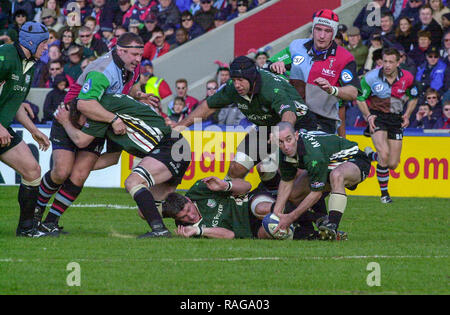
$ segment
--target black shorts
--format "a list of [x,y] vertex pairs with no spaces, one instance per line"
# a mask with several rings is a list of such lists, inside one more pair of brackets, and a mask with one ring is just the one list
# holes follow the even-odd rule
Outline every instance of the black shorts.
[[0,155],[4,154],[5,153],[11,149],[16,146],[22,141],[22,137],[17,134],[11,127],[7,127],[6,129],[13,138],[11,140],[10,144],[6,147],[0,147]]
[[374,133],[381,130],[387,131],[388,135],[388,139],[393,140],[403,140],[403,128],[401,127],[403,119],[401,114],[385,113],[377,111],[370,111],[372,114],[377,116],[375,120],[375,124],[376,128],[375,127]]
[[317,114],[313,113],[311,113],[317,123],[317,128],[313,130],[317,130],[325,132],[329,134],[336,134],[337,131],[338,121],[333,119],[327,118]]
[[309,131],[313,131],[320,130],[317,128],[319,128],[318,124],[317,117],[315,114],[310,111],[308,111],[306,115],[301,119],[297,121],[295,125],[295,129],[298,130],[303,129]]
[[237,148],[237,154],[242,153],[249,157],[253,160],[253,165],[256,165],[269,156],[273,152],[277,152],[278,148],[276,145],[270,144],[268,142],[270,138],[271,128],[270,126],[259,126],[258,128],[250,131],[240,143]]
[[59,150],[57,149],[72,151],[70,152],[84,151],[91,152],[99,156],[103,150],[105,139],[103,138],[96,138],[85,148],[80,149],[74,144],[66,132],[63,126],[55,120],[53,120],[50,135],[50,140],[52,144],[52,150]]
[[[369,175],[371,166],[371,160],[369,159],[365,153],[360,150],[359,151],[354,157],[349,159],[348,162],[352,162],[354,164],[359,168],[361,177],[361,181],[359,182],[363,182]],[[354,185],[354,186],[348,187],[346,188],[350,190],[354,190],[356,189],[358,185]]]
[[[184,175],[188,168],[191,161],[191,156],[190,147],[188,142],[180,133],[179,136],[175,137],[168,136],[164,137],[154,149],[147,155],[161,162],[166,165],[169,170],[172,174],[172,178],[166,182],[175,186],[180,184]],[[177,151],[173,153],[172,148],[176,144]],[[189,148],[189,152],[183,151],[187,148]]]

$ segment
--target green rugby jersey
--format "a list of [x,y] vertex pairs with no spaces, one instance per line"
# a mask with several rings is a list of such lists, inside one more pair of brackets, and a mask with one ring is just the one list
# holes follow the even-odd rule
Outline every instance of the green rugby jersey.
[[118,115],[127,126],[127,135],[116,135],[109,123],[88,120],[82,129],[83,132],[92,136],[102,138],[106,137],[121,146],[127,152],[138,157],[143,157],[149,153],[161,141],[164,136],[171,134],[171,128],[166,125],[164,119],[159,115],[148,105],[138,101],[127,95],[119,94],[109,95],[105,94],[100,100],[100,103],[105,109]]
[[19,108],[29,92],[33,78],[35,66],[35,62],[31,60],[27,60],[21,49],[18,45],[5,44],[0,46],[0,123],[5,128],[10,126]]
[[297,116],[297,121],[302,120],[308,112],[308,108],[303,100],[294,87],[289,84],[286,80],[276,75],[264,70],[258,70],[261,75],[261,82],[256,84],[255,90],[251,97],[246,96],[244,97],[239,95],[236,90],[231,79],[217,91],[217,93],[207,98],[207,103],[210,108],[222,108],[230,104],[235,103],[248,120],[259,126],[273,126],[280,122],[283,114],[288,111],[295,113]]
[[235,238],[252,238],[253,236],[251,230],[249,218],[249,207],[248,196],[246,195],[241,198],[233,197],[230,192],[218,192],[209,190],[206,184],[200,180],[199,180],[189,189],[185,196],[195,203],[202,217],[201,221],[197,224],[203,227],[211,228],[220,227],[233,231],[235,234]]
[[306,169],[310,178],[310,186],[312,191],[319,191],[323,190],[327,182],[329,173],[338,165],[355,157],[359,152],[359,148],[357,143],[340,137],[336,135],[323,133],[324,132],[315,131],[311,132],[303,132],[299,133],[299,137],[296,156],[291,158],[287,156],[280,150],[280,170],[282,181],[290,181],[294,179],[298,169]]

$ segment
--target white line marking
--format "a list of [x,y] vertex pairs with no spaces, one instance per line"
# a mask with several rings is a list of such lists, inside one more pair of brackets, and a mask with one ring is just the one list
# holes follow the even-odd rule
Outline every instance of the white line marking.
[[129,206],[113,204],[75,204],[70,207],[89,208],[99,208],[118,209],[137,209],[137,206]]
[[[328,257],[324,256],[286,257],[241,257],[219,258],[161,258],[139,259],[129,259],[131,260],[123,259],[73,259],[77,261],[98,262],[104,261],[115,262],[145,261],[174,262],[196,262],[219,261],[225,261],[229,262],[236,261],[262,261],[305,260],[331,260],[372,259],[376,258],[381,259],[444,259],[449,257],[447,256],[398,256],[376,255],[371,256],[336,256]],[[8,258],[0,259],[0,262],[30,262],[43,261],[40,259],[34,259],[28,260]],[[59,259],[50,259],[47,261],[55,261]],[[121,235],[126,238],[131,235]]]

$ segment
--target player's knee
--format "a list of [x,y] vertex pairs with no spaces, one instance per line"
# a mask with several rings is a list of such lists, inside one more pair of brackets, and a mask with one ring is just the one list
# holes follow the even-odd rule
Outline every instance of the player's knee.
[[34,164],[28,169],[24,171],[22,175],[23,179],[29,182],[31,182],[35,180],[40,178],[41,174],[41,168],[38,163]]
[[344,176],[343,172],[340,171],[336,169],[330,173],[330,183],[333,185],[339,185],[344,183]]
[[63,167],[62,166],[58,167],[54,167],[56,168],[52,169],[51,174],[52,180],[56,183],[63,183],[70,175],[71,169],[67,167]]
[[71,181],[77,186],[83,186],[90,173],[90,170],[76,170],[75,172],[74,170],[70,176]]
[[388,164],[388,168],[392,170],[395,170],[397,167],[399,163],[399,161],[397,160],[395,161],[390,161]]
[[389,162],[389,154],[387,152],[383,152],[379,151],[378,154],[378,159],[379,163],[383,165],[387,165]]
[[144,184],[144,180],[138,176],[134,175],[136,174],[130,174],[132,175],[128,176],[124,183],[124,184],[126,191],[130,193],[133,189],[135,187],[139,185],[143,185]]
[[233,161],[234,162],[231,162],[229,171],[228,173],[229,177],[234,178],[245,178],[249,170],[244,166],[238,163]]

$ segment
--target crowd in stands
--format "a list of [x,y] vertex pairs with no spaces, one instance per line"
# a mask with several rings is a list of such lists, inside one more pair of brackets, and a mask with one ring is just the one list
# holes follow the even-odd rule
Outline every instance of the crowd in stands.
[[[75,81],[89,63],[114,48],[118,37],[127,31],[141,35],[145,43],[140,82],[143,91],[157,95],[161,99],[172,97],[167,113],[160,111],[167,121],[178,122],[195,108],[200,101],[188,95],[188,82],[182,78],[176,81],[173,94],[169,83],[154,75],[152,61],[184,44],[271,0],[3,0],[0,4],[0,44],[16,42],[21,25],[30,20],[42,22],[50,29],[49,49],[38,62],[32,87],[52,88],[45,101],[43,123],[52,120],[51,114],[64,97],[65,89]],[[358,73],[361,77],[369,71],[382,66],[382,48],[396,48],[401,54],[401,68],[411,72],[420,85],[419,103],[411,118],[410,128],[450,128],[450,95],[450,0],[375,0],[360,11],[352,25],[340,25],[335,41],[353,54],[356,60]],[[210,117],[209,121],[213,123],[239,125],[246,125],[247,121],[236,106],[230,105]],[[217,61],[219,67],[215,79],[207,82],[205,97],[216,91],[229,77],[229,71],[226,64]],[[346,126],[363,127],[365,122],[355,103],[346,103]],[[262,69],[269,56],[270,47],[258,50],[248,52]],[[378,25],[370,22],[374,3],[380,7],[381,17]],[[79,6],[81,26],[76,27],[67,22],[74,19],[73,9],[75,5]]]

